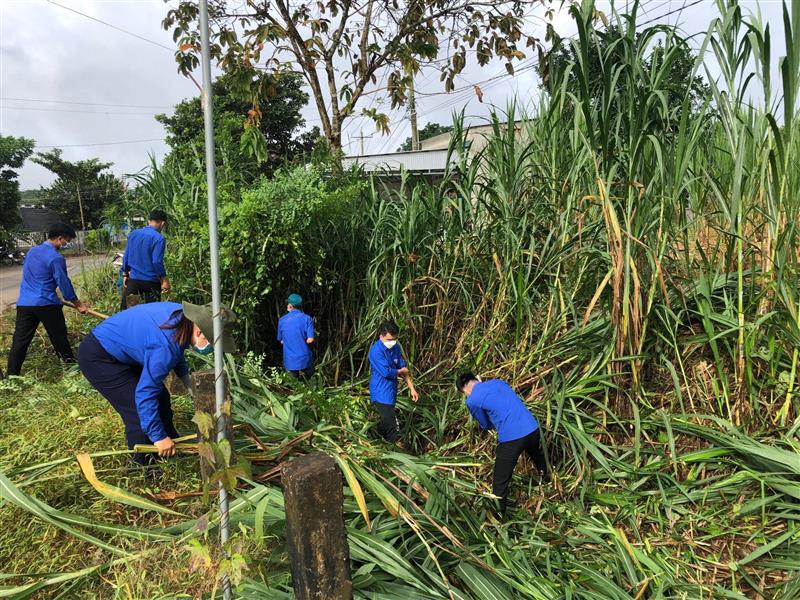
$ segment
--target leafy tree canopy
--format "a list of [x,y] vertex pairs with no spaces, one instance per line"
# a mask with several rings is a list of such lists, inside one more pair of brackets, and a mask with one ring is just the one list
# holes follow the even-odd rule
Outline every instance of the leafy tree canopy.
[[[272,71],[291,70],[301,73],[309,87],[321,121],[322,130],[331,148],[341,150],[342,124],[348,118],[358,113],[373,119],[380,131],[389,132],[389,116],[375,108],[357,110],[357,104],[371,86],[378,87],[378,74],[387,73],[385,89],[393,108],[405,103],[411,78],[425,66],[439,70],[446,91],[453,91],[455,78],[473,57],[482,67],[495,57],[504,60],[508,71],[513,74],[513,61],[525,58],[524,48],[538,48],[538,40],[522,33],[523,15],[542,0],[366,0],[359,2],[348,0],[247,0],[241,1],[213,0],[209,4],[213,57],[224,72],[241,75],[240,81],[255,81],[255,76],[264,69]],[[169,10],[163,25],[180,45],[176,57],[180,72],[188,73],[199,64],[200,38],[198,25],[199,9],[197,0],[181,0],[177,7]],[[254,110],[249,117],[257,121],[259,98],[252,94]]]
[[[317,127],[297,137],[296,133],[306,124],[300,113],[309,96],[303,91],[301,77],[291,73],[279,74],[261,74],[256,81],[249,81],[244,85],[233,75],[223,75],[212,84],[214,111],[216,155],[219,168],[233,167],[232,174],[241,179],[243,183],[250,183],[262,174],[271,174],[278,167],[299,154],[310,152],[320,135]],[[176,161],[184,167],[204,162],[204,124],[200,97],[179,102],[171,116],[160,114],[155,117],[165,127],[167,134],[166,140],[172,150],[166,161]],[[245,99],[250,92],[258,94],[258,109],[253,109],[252,101]],[[252,110],[259,110],[259,119],[248,120],[245,115]]]
[[125,194],[125,186],[122,181],[107,171],[114,163],[102,163],[97,158],[73,162],[62,159],[62,149],[57,148],[45,153],[38,153],[32,160],[57,175],[58,179],[49,188],[42,188],[40,199],[43,205],[59,214],[66,222],[86,228],[100,225],[104,208],[111,203],[120,202]]
[[20,222],[18,206],[20,198],[19,183],[17,179],[17,172],[32,153],[34,148],[34,141],[26,138],[0,135],[0,239],[7,237],[8,233],[18,226]]

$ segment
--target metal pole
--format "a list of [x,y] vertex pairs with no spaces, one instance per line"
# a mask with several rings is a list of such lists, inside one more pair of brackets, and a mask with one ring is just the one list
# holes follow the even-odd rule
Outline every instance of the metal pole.
[[[205,153],[208,195],[208,224],[209,228],[214,347],[215,401],[217,425],[217,441],[225,440],[225,416],[221,410],[225,399],[224,358],[222,343],[221,301],[218,238],[218,225],[217,210],[212,88],[207,0],[200,0],[199,6],[200,12],[201,47],[203,89],[201,98],[204,113]],[[228,541],[229,535],[228,510],[228,494],[220,481],[219,492],[220,526],[220,541],[223,548]],[[223,595],[226,600],[233,598],[229,578],[223,577]]]

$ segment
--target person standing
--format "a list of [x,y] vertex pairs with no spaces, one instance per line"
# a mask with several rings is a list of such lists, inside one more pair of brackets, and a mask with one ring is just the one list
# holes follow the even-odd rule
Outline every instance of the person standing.
[[399,435],[399,426],[396,416],[396,405],[398,382],[398,378],[404,378],[413,401],[417,402],[419,397],[397,338],[399,331],[397,324],[391,321],[385,321],[380,326],[378,331],[379,337],[370,348],[368,356],[371,368],[369,388],[371,401],[379,414],[378,432],[388,443],[395,443],[402,448],[402,443],[398,441]]
[[521,399],[505,381],[498,379],[492,379],[482,383],[471,371],[458,376],[456,380],[456,388],[466,396],[466,405],[470,413],[478,422],[481,428],[486,430],[493,429],[497,431],[497,443],[492,489],[493,494],[500,498],[500,514],[504,515],[506,511],[508,490],[515,466],[523,451],[527,453],[543,477],[547,472],[547,463],[541,447],[539,423]]
[[282,343],[284,367],[294,377],[310,378],[313,374],[314,368],[313,354],[310,346],[315,342],[315,332],[312,318],[301,310],[302,298],[299,294],[293,293],[287,298],[287,313],[280,318],[278,324],[277,339]]
[[161,210],[153,210],[148,216],[148,226],[135,230],[129,235],[122,262],[123,286],[121,301],[121,310],[125,310],[127,306],[127,298],[131,295],[138,295],[140,303],[157,302],[161,300],[161,295],[170,291],[170,283],[165,271],[164,260],[166,241],[162,234],[167,221],[167,214]]
[[[172,370],[182,380],[191,395],[192,389],[184,353],[191,346],[198,354],[207,355],[213,351],[212,309],[210,304],[201,306],[188,303],[158,302],[135,306],[111,316],[92,330],[78,347],[78,363],[81,371],[91,385],[105,397],[120,416],[124,424],[127,447],[131,450],[137,444],[154,444],[162,457],[175,455],[174,439],[180,436],[174,426],[170,395],[163,382]],[[237,320],[235,314],[223,306],[221,313],[223,325],[222,341],[224,352],[233,352],[237,349],[230,331]],[[152,454],[134,453],[133,460],[140,465],[149,465],[153,459]]]
[[46,331],[56,353],[63,362],[68,363],[74,362],[74,356],[69,343],[62,301],[56,292],[57,287],[61,292],[64,300],[72,302],[81,313],[86,313],[89,307],[79,301],[67,272],[66,260],[58,251],[75,238],[76,234],[73,228],[64,224],[58,224],[51,227],[46,241],[30,250],[25,259],[16,310],[16,322],[7,367],[8,375],[19,375],[30,344],[40,323],[44,325]]

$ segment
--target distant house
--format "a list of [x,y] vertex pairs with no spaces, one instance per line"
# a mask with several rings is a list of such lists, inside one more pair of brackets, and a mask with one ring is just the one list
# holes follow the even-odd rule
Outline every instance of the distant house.
[[[399,179],[401,171],[422,177],[434,182],[440,179],[446,171],[448,150],[452,135],[451,131],[420,141],[420,150],[346,157],[343,161],[344,166],[360,165],[364,172],[374,174],[385,180]],[[473,156],[485,148],[493,132],[492,124],[483,124],[464,128],[468,156]],[[451,164],[458,161],[459,155],[456,151],[450,157]],[[517,131],[521,129],[522,121],[516,123]]]

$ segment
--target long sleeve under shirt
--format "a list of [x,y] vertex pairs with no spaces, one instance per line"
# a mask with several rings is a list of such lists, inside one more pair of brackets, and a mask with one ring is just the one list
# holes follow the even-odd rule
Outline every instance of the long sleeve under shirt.
[[179,378],[189,373],[184,356],[185,347],[179,346],[173,338],[175,332],[171,329],[161,329],[161,325],[177,322],[182,314],[181,304],[169,302],[158,302],[139,305],[113,315],[96,327],[92,332],[104,349],[117,360],[125,364],[143,367],[135,392],[135,403],[142,430],[154,443],[168,437],[159,414],[157,398],[167,375],[173,369]]
[[507,383],[499,379],[494,379],[484,382],[476,383],[466,401],[467,408],[483,429],[495,429],[498,434],[498,443],[516,440],[526,436],[539,428],[538,421],[527,408],[522,400]]
[[31,249],[25,258],[17,306],[38,306],[61,305],[61,301],[56,292],[56,288],[60,289],[64,299],[68,301],[76,301],[77,297],[67,273],[66,260],[49,241],[45,242]]
[[279,319],[277,338],[283,345],[283,353],[284,367],[288,370],[293,371],[306,369],[311,365],[313,357],[311,350],[306,340],[315,336],[312,318],[300,310],[293,309]]
[[166,276],[164,264],[164,259],[166,240],[152,225],[134,231],[129,235],[124,255],[122,268],[123,272],[128,274],[131,279],[145,281],[155,282]]
[[379,338],[372,346],[369,352],[369,361],[371,366],[370,381],[369,385],[371,401],[375,403],[394,405],[396,402],[398,382],[398,370],[407,366],[407,362],[403,359],[401,347],[398,343],[391,349],[387,349]]

